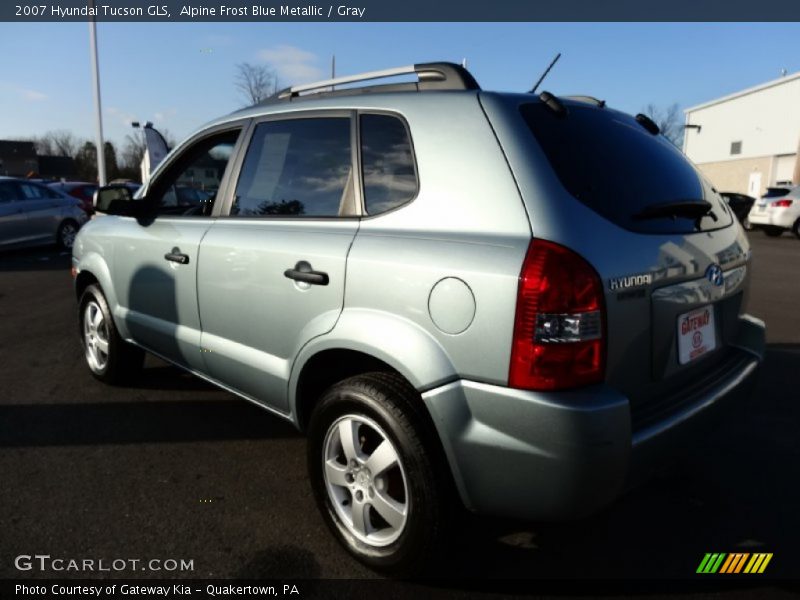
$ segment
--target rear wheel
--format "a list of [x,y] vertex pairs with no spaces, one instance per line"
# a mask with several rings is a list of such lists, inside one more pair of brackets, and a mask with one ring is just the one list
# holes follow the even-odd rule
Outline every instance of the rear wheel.
[[99,286],[91,285],[83,292],[79,305],[79,320],[82,343],[87,364],[93,376],[106,383],[117,384],[126,382],[141,369],[144,359],[144,351],[124,341],[120,336],[113,321],[107,302]]
[[765,226],[763,229],[766,235],[770,237],[776,237],[780,236],[783,232],[783,228],[772,226]]
[[57,233],[56,240],[59,247],[64,250],[68,250],[72,248],[79,228],[79,225],[74,220],[69,219],[62,222],[59,227]]
[[452,509],[449,476],[432,428],[421,412],[424,408],[416,390],[399,376],[385,373],[371,373],[350,378],[334,386],[327,391],[312,414],[309,428],[308,465],[314,494],[326,523],[339,541],[354,556],[372,568],[397,575],[411,575],[429,567],[445,538]]
[[795,222],[792,227],[792,231],[797,238],[800,239],[800,218],[798,218]]

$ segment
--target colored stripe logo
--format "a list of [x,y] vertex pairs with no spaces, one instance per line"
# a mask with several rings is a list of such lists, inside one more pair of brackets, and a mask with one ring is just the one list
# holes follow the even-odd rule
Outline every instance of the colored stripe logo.
[[764,573],[767,566],[773,557],[773,553],[706,553],[696,571],[699,574],[737,574],[742,573],[749,574]]

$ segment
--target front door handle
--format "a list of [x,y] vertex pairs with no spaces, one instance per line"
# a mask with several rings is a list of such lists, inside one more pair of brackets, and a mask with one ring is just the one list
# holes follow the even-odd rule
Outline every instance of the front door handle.
[[294,268],[288,269],[284,271],[284,276],[295,281],[302,282],[314,285],[321,285],[326,286],[329,282],[329,278],[327,273],[319,271],[314,271],[309,263],[305,261],[299,261]]
[[188,255],[182,253],[178,247],[174,247],[171,252],[165,254],[164,257],[167,261],[175,262],[181,264],[188,264],[190,259]]

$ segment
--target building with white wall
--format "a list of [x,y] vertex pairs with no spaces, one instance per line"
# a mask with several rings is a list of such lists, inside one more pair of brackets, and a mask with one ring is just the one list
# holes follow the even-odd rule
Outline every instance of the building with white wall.
[[798,175],[796,171],[800,141],[800,72],[798,72],[685,110],[686,123],[683,150],[719,190],[737,192],[757,197],[763,194],[767,187],[791,184]]

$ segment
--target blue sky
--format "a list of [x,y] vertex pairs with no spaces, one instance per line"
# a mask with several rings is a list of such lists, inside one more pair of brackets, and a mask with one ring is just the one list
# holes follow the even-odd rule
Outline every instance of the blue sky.
[[[781,70],[800,71],[800,54],[790,50],[800,37],[800,24],[739,24],[499,23],[454,24],[311,23],[99,23],[98,34],[106,138],[119,143],[130,130],[130,120],[150,120],[180,139],[211,119],[244,105],[233,84],[238,62],[270,62],[285,85],[327,77],[332,53],[336,55],[338,75],[434,60],[468,61],[468,66],[484,88],[521,91],[528,90],[557,51],[564,54],[542,88],[561,94],[583,93],[606,99],[611,106],[636,113],[649,103],[665,107],[675,101],[683,108],[779,77]],[[20,139],[63,128],[85,138],[93,137],[93,109],[87,23],[0,23],[0,139]]]

